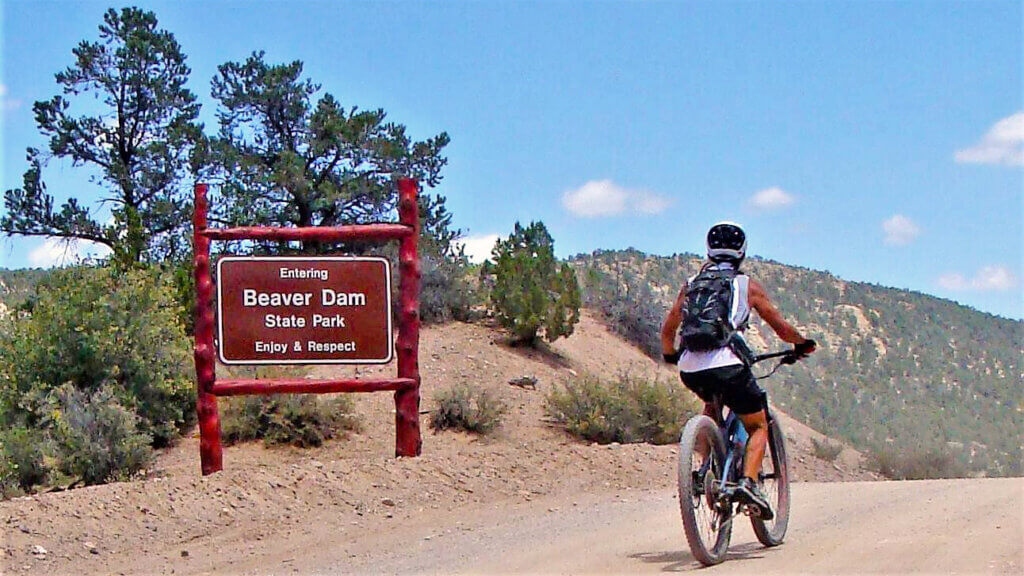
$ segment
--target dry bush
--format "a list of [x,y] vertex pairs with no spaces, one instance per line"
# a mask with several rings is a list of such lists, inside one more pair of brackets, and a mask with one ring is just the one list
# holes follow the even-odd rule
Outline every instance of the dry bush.
[[325,440],[346,437],[349,432],[358,432],[361,428],[359,420],[355,414],[352,399],[347,396],[337,396],[330,398],[323,398],[313,395],[288,394],[267,396],[250,396],[228,400],[223,412],[222,423],[222,437],[228,444],[262,439],[265,445],[291,445],[299,447],[314,447],[322,445]]
[[441,391],[435,395],[436,408],[431,415],[431,428],[437,431],[448,429],[457,429],[482,434],[486,434],[498,426],[507,410],[507,406],[488,389],[468,386],[463,384]]
[[811,438],[813,454],[818,458],[830,462],[834,462],[838,457],[842,451],[843,447],[840,443],[832,442],[827,439],[823,439],[820,443],[817,439]]
[[76,479],[89,485],[130,479],[151,464],[154,457],[151,435],[138,431],[137,426],[140,417],[120,404],[110,386],[89,394],[66,385],[58,391],[60,401],[54,417],[56,422],[52,434],[58,470],[69,478]]
[[584,375],[552,390],[546,398],[546,412],[556,421],[564,425],[569,433],[584,439],[604,444],[615,442],[665,444],[676,442],[685,421],[697,411],[696,400],[682,386],[671,381],[645,378],[626,372],[613,381],[606,380],[590,375]]
[[889,447],[870,452],[868,459],[868,467],[888,478],[896,480],[914,480],[951,478],[966,477],[967,469],[950,452],[939,449],[909,448],[898,449]]

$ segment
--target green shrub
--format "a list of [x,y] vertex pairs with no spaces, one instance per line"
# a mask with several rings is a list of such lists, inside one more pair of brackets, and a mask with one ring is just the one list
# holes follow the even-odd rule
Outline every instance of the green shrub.
[[525,228],[517,222],[513,233],[506,239],[497,242],[493,251],[494,265],[486,265],[482,273],[495,275],[490,297],[498,322],[511,332],[516,343],[535,344],[541,329],[548,342],[571,335],[578,321],[581,296],[576,276],[567,263],[559,265],[554,256],[553,240],[542,222],[536,222]]
[[624,443],[648,442],[654,444],[667,444],[677,441],[685,421],[697,410],[696,400],[682,386],[666,380],[651,380],[625,372],[615,381],[607,381],[587,374],[560,387],[555,387],[546,398],[546,410],[549,416],[566,427],[569,433],[584,439],[604,444],[615,442]]
[[138,417],[119,403],[114,392],[108,387],[89,394],[66,385],[56,393],[60,406],[54,414],[53,439],[59,469],[62,473],[91,485],[112,481],[129,479],[148,466],[152,461],[151,436],[138,431],[136,425]]
[[827,439],[823,439],[820,443],[817,439],[813,438],[811,440],[814,455],[818,458],[828,462],[832,462],[836,460],[841,452],[842,452],[843,446],[839,443],[832,442]]
[[11,462],[7,460],[4,456],[0,455],[0,500],[5,500],[11,498],[22,496],[24,492],[19,485],[17,477],[17,473]]
[[[0,433],[0,476],[6,477],[6,481],[24,491],[30,490],[33,486],[46,483],[49,471],[44,461],[44,448],[45,436],[37,431],[19,427]],[[0,478],[0,483],[4,483],[4,479]]]
[[434,399],[438,407],[431,414],[431,427],[435,430],[458,429],[481,434],[486,434],[498,426],[507,410],[507,406],[488,389],[463,385],[443,390],[436,394]]
[[39,284],[28,313],[8,317],[0,341],[0,424],[40,428],[48,416],[51,394],[65,384],[88,394],[107,387],[119,405],[138,416],[138,430],[152,438],[153,446],[165,446],[195,422],[195,401],[189,343],[183,329],[173,287],[167,277],[150,270],[134,270],[122,273],[106,268],[75,267],[56,271]]
[[343,437],[350,431],[360,431],[360,424],[355,414],[352,399],[347,396],[336,396],[327,400],[313,395],[289,394],[287,395],[255,396],[227,399],[222,415],[222,438],[228,443],[262,440],[266,446],[289,444],[300,447],[313,447],[322,445],[325,440]]

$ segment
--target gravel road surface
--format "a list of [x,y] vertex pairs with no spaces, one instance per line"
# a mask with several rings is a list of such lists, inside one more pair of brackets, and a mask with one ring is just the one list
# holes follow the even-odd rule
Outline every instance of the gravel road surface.
[[[988,479],[902,482],[797,483],[793,487],[794,508],[785,544],[769,550],[758,544],[745,518],[736,523],[728,560],[705,574],[880,574],[903,573],[966,574],[1021,574],[1024,567],[1024,486],[1023,479]],[[348,544],[357,553],[316,566],[305,565],[298,571],[322,574],[371,573],[406,574],[631,574],[700,570],[687,548],[673,491],[652,491],[625,491],[619,494],[545,500],[498,509],[475,510],[433,525],[415,524]]]

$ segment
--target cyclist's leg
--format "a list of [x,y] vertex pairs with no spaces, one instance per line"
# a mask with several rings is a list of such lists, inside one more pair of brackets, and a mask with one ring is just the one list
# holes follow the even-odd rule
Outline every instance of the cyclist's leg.
[[764,394],[749,368],[744,366],[729,367],[728,378],[724,385],[726,403],[742,422],[749,436],[744,459],[744,475],[756,481],[768,439],[766,414],[764,410]]
[[762,410],[751,414],[737,414],[747,431],[749,436],[746,447],[744,462],[744,476],[748,477],[755,481],[757,480],[768,439],[768,431],[766,413]]
[[[680,378],[684,385],[696,395],[704,402],[702,414],[716,421],[719,416],[716,412],[713,400],[713,396],[714,384],[713,377],[709,377],[710,371],[692,373],[680,372]],[[709,446],[706,439],[700,438],[694,450],[705,460],[709,452]]]

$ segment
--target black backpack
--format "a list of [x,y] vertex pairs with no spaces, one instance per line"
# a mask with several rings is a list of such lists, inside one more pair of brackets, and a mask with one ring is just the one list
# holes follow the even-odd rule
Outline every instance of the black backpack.
[[738,273],[735,269],[712,266],[705,266],[693,279],[689,284],[686,295],[686,314],[680,330],[683,348],[692,351],[703,351],[716,349],[731,345],[732,336],[735,332],[730,319],[733,300],[733,280]]

